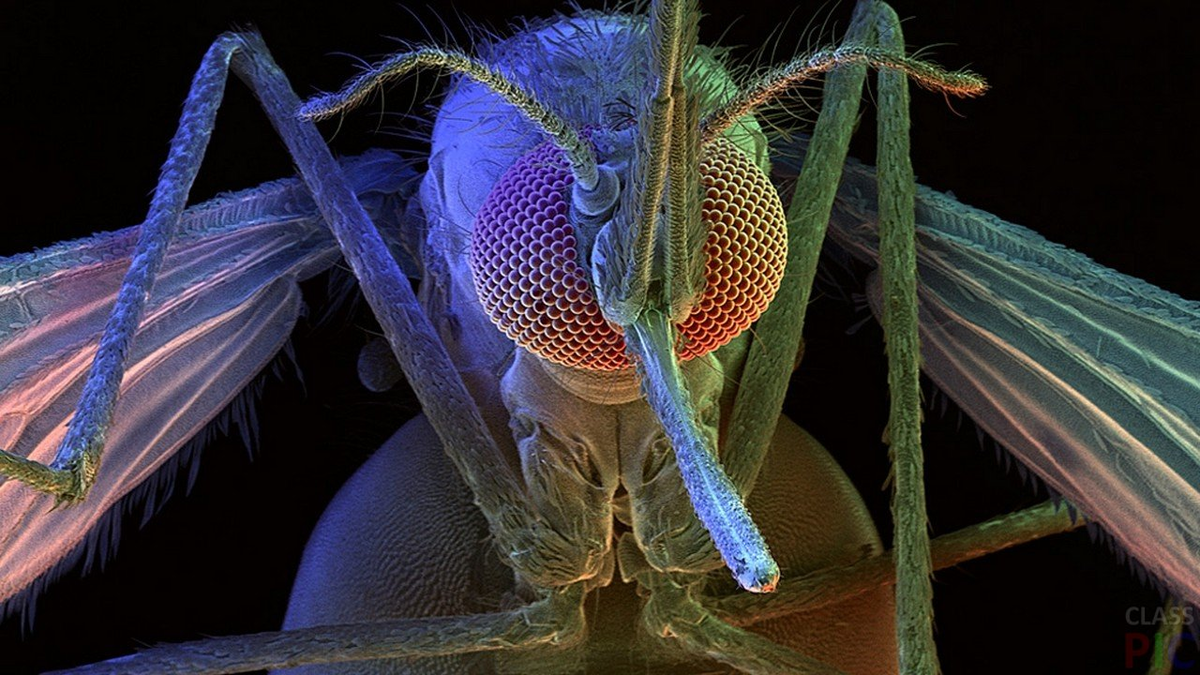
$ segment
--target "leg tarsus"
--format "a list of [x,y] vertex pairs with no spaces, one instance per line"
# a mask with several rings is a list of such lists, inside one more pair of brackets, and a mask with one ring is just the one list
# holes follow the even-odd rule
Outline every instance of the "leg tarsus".
[[20,481],[32,488],[56,497],[61,501],[72,501],[77,498],[82,498],[84,492],[81,472],[70,469],[57,469],[19,455],[0,449],[0,476]]

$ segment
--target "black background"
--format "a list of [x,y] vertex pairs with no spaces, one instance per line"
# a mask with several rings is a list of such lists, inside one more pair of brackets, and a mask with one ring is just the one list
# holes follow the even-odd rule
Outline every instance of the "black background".
[[[1141,4],[1098,10],[1083,2],[1013,3],[895,2],[911,47],[938,45],[934,56],[947,67],[968,65],[988,77],[994,89],[983,99],[946,104],[940,95],[914,91],[913,158],[919,180],[1084,252],[1101,262],[1191,298],[1200,298],[1193,260],[1199,241],[1193,203],[1195,133],[1183,99],[1195,83],[1194,11],[1184,4]],[[392,3],[207,2],[184,12],[172,3],[106,3],[82,11],[73,2],[6,3],[0,6],[0,127],[3,215],[0,255],[141,221],[192,72],[213,36],[235,25],[257,24],[300,95],[336,87],[356,70],[353,55],[371,60],[396,48],[389,36],[418,39],[464,39],[461,16],[501,30],[511,16],[544,14],[565,7],[557,2],[462,2],[409,12]],[[0,624],[0,673],[27,673],[120,655],[145,644],[277,628],[304,540],[331,493],[384,436],[418,408],[409,395],[370,396],[354,382],[353,359],[371,320],[363,312],[318,331],[301,325],[295,338],[306,383],[271,381],[261,405],[261,449],[252,462],[238,442],[217,442],[206,451],[198,483],[189,498],[176,498],[142,531],[129,525],[119,553],[104,572],[60,582],[40,600],[33,636],[23,638],[17,621]],[[936,618],[941,659],[947,673],[1116,673],[1144,671],[1145,660],[1124,668],[1125,633],[1153,629],[1126,623],[1129,607],[1154,609],[1158,595],[1137,582],[1104,546],[1078,532],[938,573]],[[811,311],[806,364],[794,379],[788,410],[846,465],[887,536],[886,450],[878,443],[885,413],[880,333],[874,327],[843,335],[861,315],[822,296]],[[931,531],[941,533],[1044,499],[997,463],[989,446],[981,450],[969,423],[931,413],[926,429]],[[243,86],[230,88],[193,201],[290,173],[290,161]],[[743,46],[735,54],[749,59],[791,11],[790,3],[710,3],[701,39]],[[350,116],[332,141],[337,152],[354,153],[371,146],[413,147],[412,142],[374,132],[381,126],[377,102]],[[810,19],[841,31],[851,8],[843,4],[797,8],[778,42],[778,60],[792,53]],[[423,88],[401,84],[387,96],[389,111],[420,110],[430,77]],[[865,125],[851,152],[868,161],[872,155],[871,123]]]

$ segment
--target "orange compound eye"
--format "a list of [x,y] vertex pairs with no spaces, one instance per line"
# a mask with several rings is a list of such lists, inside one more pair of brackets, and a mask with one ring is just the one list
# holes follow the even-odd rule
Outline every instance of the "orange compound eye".
[[562,152],[548,141],[520,158],[497,182],[477,214],[473,229],[470,262],[478,298],[491,319],[510,339],[533,353],[560,365],[609,371],[628,367],[622,331],[604,319],[583,269],[576,261],[576,240],[568,216],[572,176]]
[[[491,319],[508,337],[531,352],[560,365],[606,371],[628,368],[622,330],[604,319],[583,269],[576,261],[576,241],[568,213],[572,176],[560,150],[546,142],[519,159],[498,181],[480,209],[474,225],[470,260],[478,298]],[[783,276],[787,249],[785,218],[779,197],[765,174],[731,143],[720,138],[705,147],[700,165],[701,183],[706,192],[701,213],[710,230],[705,244],[707,286],[689,316],[677,326],[680,337],[676,349],[681,360],[703,355],[729,342],[756,321],[774,297]]]
[[754,323],[773,300],[782,280],[787,256],[786,217],[778,194],[765,173],[729,141],[720,138],[704,146],[700,164],[701,184],[706,191],[700,215],[710,228],[705,246],[707,287],[691,313],[678,327],[681,339],[675,350],[684,361],[705,354],[726,344]]

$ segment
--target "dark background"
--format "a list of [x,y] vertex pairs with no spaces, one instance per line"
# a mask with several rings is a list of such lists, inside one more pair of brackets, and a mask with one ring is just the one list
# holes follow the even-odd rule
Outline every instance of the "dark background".
[[[1199,242],[1193,204],[1195,133],[1183,100],[1195,82],[1194,9],[1147,3],[1097,11],[1084,2],[1012,3],[896,2],[910,46],[938,45],[934,57],[948,67],[968,65],[987,76],[994,89],[983,99],[946,104],[940,95],[914,91],[913,163],[921,181],[1084,252],[1101,262],[1191,298],[1200,298],[1194,258]],[[467,2],[410,12],[392,3],[199,2],[186,13],[167,3],[103,3],[83,12],[70,2],[0,4],[0,127],[3,215],[0,255],[141,221],[192,73],[212,37],[234,25],[256,24],[301,96],[337,86],[355,71],[355,56],[372,60],[395,49],[389,36],[422,40],[427,28],[438,43],[467,35],[459,15],[501,29],[513,15],[543,15],[565,7],[557,2]],[[252,462],[238,442],[214,442],[190,497],[177,497],[144,529],[129,525],[118,557],[80,582],[73,573],[42,596],[32,637],[22,638],[18,621],[0,624],[0,673],[27,673],[115,656],[147,644],[278,628],[304,540],[334,490],[383,437],[418,408],[409,394],[370,395],[357,386],[352,363],[371,320],[362,312],[317,330],[301,325],[295,339],[306,383],[271,381],[260,404],[261,448]],[[1080,531],[938,573],[936,617],[941,660],[947,673],[1116,673],[1145,671],[1145,660],[1124,668],[1125,633],[1153,629],[1125,623],[1128,607],[1154,609],[1159,596],[1135,580],[1107,548]],[[844,331],[862,315],[821,295],[810,314],[806,364],[793,381],[790,413],[840,458],[887,532],[886,450],[878,443],[885,415],[880,332],[872,326],[847,337]],[[1045,498],[1003,467],[954,414],[930,413],[926,431],[932,532],[940,534]],[[243,86],[232,84],[192,201],[291,173],[289,159]],[[743,46],[735,54],[749,59],[792,10],[787,3],[709,3],[702,39]],[[381,126],[378,102],[348,117],[332,144],[347,155],[372,146],[413,148],[413,142],[374,132]],[[810,19],[842,32],[850,3],[797,8],[779,42],[778,59],[791,54]],[[421,110],[422,88],[400,84],[386,97],[391,111]],[[851,153],[870,160],[872,122],[865,126]]]

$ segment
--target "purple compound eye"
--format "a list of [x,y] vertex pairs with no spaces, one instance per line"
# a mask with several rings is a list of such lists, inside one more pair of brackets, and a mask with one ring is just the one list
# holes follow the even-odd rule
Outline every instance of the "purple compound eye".
[[[621,328],[604,320],[583,268],[576,263],[576,240],[568,216],[572,175],[561,151],[548,141],[523,156],[499,179],[477,214],[472,235],[471,266],[477,294],[490,319],[511,339],[534,354],[564,366],[609,371],[629,367]],[[706,288],[690,315],[678,326],[680,337],[677,352],[683,361],[705,354],[729,342],[754,322],[772,301],[782,279],[787,253],[786,220],[780,199],[766,175],[730,142],[720,139],[705,146],[700,166],[702,187],[706,190],[701,216],[708,225]]]

